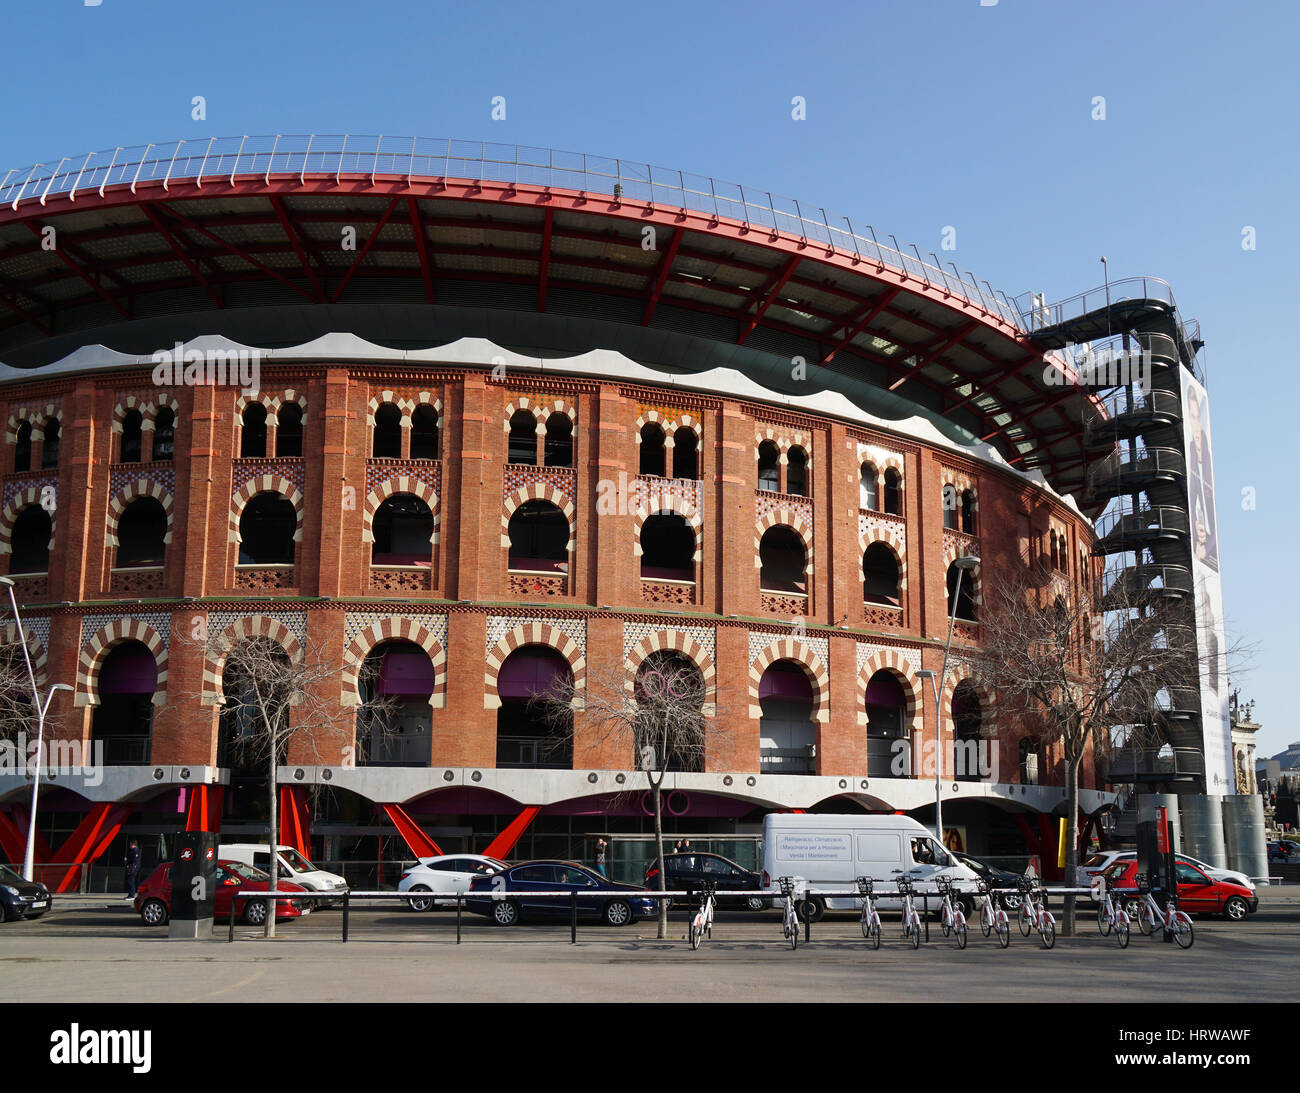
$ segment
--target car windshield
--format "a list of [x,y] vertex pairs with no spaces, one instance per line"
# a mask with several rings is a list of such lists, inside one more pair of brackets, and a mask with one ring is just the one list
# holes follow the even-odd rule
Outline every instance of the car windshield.
[[1108,855],[1098,853],[1094,853],[1082,862],[1082,867],[1095,867],[1100,866],[1106,862]]
[[282,862],[286,864],[295,872],[316,872],[318,868],[296,851],[289,847],[280,851],[279,855]]
[[6,865],[0,865],[0,880],[4,880],[6,883],[13,884],[27,883],[22,876],[13,869]]
[[269,874],[255,867],[241,862],[227,861],[221,863],[226,870],[248,881],[269,881]]

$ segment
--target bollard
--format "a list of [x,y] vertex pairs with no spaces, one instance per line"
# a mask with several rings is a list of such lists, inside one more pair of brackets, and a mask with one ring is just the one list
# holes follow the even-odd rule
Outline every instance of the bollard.
[[577,936],[577,894],[574,890],[570,895],[571,927],[571,944],[576,944]]
[[348,942],[349,930],[350,898],[350,889],[345,891],[342,913],[342,943]]
[[228,943],[233,943],[235,926],[237,900],[232,893],[230,909]]
[[456,943],[461,944],[462,909],[463,905],[463,897],[459,894],[457,895],[456,916]]
[[930,940],[930,916],[928,902],[928,894],[923,895],[923,907],[924,935],[924,940],[928,943]]

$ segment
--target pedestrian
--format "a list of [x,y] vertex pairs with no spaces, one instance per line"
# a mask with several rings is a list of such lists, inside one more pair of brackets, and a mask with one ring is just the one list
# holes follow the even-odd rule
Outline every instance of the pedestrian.
[[140,848],[137,840],[132,839],[129,843],[125,861],[126,867],[127,899],[134,900],[138,889],[137,879],[142,857]]
[[680,854],[682,851],[682,840],[678,840],[674,843],[673,852],[675,854]]
[[599,837],[596,846],[596,868],[603,877],[608,877],[606,868],[607,856],[607,842],[603,837]]

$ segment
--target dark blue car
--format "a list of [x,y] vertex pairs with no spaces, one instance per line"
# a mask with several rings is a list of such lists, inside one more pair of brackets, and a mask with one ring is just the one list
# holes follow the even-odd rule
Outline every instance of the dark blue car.
[[[561,898],[536,898],[531,893],[556,892],[578,892],[577,912],[584,917],[598,916],[608,925],[621,926],[643,917],[654,917],[655,901],[645,896],[646,889],[630,884],[613,882],[585,867],[571,862],[547,860],[519,863],[493,875],[473,880],[466,896],[465,908],[475,913],[490,916],[498,926],[513,926],[525,917],[567,917],[570,913],[570,900]],[[495,896],[488,893],[508,893]]]

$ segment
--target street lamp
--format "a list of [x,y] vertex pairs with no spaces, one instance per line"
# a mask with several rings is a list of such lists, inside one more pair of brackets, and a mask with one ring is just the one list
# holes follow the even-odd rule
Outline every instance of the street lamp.
[[952,563],[957,569],[957,580],[953,593],[948,632],[941,671],[937,673],[930,669],[919,669],[916,674],[930,679],[935,700],[936,712],[936,744],[935,775],[936,807],[936,835],[940,846],[944,845],[942,821],[942,715],[938,679],[946,677],[958,603],[960,598],[962,573],[967,570],[973,570],[979,566],[979,558],[975,556],[961,556]]
[[43,733],[45,720],[50,702],[57,691],[73,691],[69,685],[57,683],[50,687],[43,701],[40,696],[14,592],[14,582],[8,576],[0,576],[0,584],[7,588],[17,631],[18,642],[22,649],[37,714],[38,734],[27,839],[24,857],[23,872],[24,879],[30,882],[34,879],[34,855],[38,797],[43,749]]

